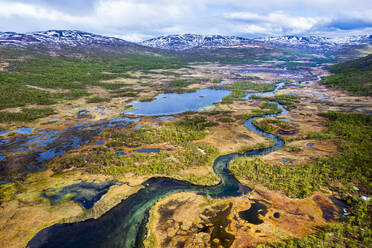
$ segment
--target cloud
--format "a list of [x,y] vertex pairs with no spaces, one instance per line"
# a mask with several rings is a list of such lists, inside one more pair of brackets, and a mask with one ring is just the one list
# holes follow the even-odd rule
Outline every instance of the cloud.
[[366,0],[358,0],[358,4],[349,0],[314,0],[310,1],[290,0],[263,0],[259,1],[223,0],[89,0],[0,0],[0,31],[12,31],[21,32],[51,29],[76,29],[124,38],[129,40],[136,41],[160,35],[165,35],[175,33],[187,33],[241,35],[277,35],[337,30],[351,30],[372,27],[372,1]]
[[282,12],[274,12],[264,15],[260,15],[255,13],[247,12],[234,12],[232,13],[225,14],[225,18],[242,23],[238,26],[243,29],[247,27],[246,31],[253,33],[267,33],[271,34],[280,33],[300,33],[305,32],[310,30],[317,24],[321,21],[321,18],[308,17],[294,16],[289,15]]
[[81,23],[89,21],[89,19],[81,16],[75,16],[63,13],[57,10],[44,8],[42,7],[36,6],[29,4],[14,2],[16,3],[8,3],[10,2],[2,3],[0,1],[0,18],[11,18],[20,17],[33,19],[37,20],[58,21],[62,20],[64,22],[68,22],[72,23],[76,22]]
[[71,14],[83,14],[92,13],[92,12],[95,8],[95,6],[99,0],[17,0],[15,1],[7,1],[10,2],[15,2],[20,3],[37,6],[41,7],[45,9],[53,9],[58,10],[63,12],[67,12]]
[[372,9],[364,9],[366,10],[356,11],[352,11],[344,12],[340,13],[327,23],[326,26],[330,28],[334,28],[342,30],[349,30],[367,28],[372,27]]
[[363,20],[359,19],[337,19],[332,21],[328,24],[329,29],[330,28],[333,28],[343,30],[349,30],[360,29],[365,28],[372,27],[372,21]]

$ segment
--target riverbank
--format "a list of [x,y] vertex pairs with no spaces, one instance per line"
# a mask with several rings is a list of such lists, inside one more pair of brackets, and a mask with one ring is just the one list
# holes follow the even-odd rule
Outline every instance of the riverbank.
[[[241,150],[251,150],[258,143],[264,147],[268,144],[267,140],[252,132],[248,131],[240,125],[241,121],[240,114],[248,115],[254,113],[254,110],[261,110],[262,101],[247,100],[243,101],[235,101],[231,104],[218,104],[216,108],[210,112],[195,114],[206,118],[208,121],[219,123],[218,126],[208,127],[204,139],[197,139],[192,142],[196,144],[208,144],[217,148],[220,153],[224,154]],[[287,141],[285,152],[281,150],[263,156],[263,160],[274,161],[279,164],[295,161],[295,164],[300,164],[309,160],[311,156],[335,156],[335,145],[330,141],[323,141],[313,140],[307,141],[301,140],[301,136],[309,134],[309,130],[314,129],[318,131],[325,130],[324,119],[317,117],[316,113],[323,108],[322,102],[318,103],[314,109],[312,101],[305,97],[300,96],[300,104],[287,115],[273,117],[274,120],[284,117],[290,121],[298,131],[294,134],[278,134]],[[211,168],[210,163],[200,167],[194,167],[178,171],[176,178],[200,184],[212,185],[219,182]],[[82,220],[81,216],[98,217],[131,193],[125,193],[124,197],[110,203],[104,201],[100,203],[102,199],[114,197],[108,193],[97,202],[97,206],[105,206],[102,211],[97,209],[97,215],[90,215],[82,209],[70,214],[71,218],[61,219],[64,214],[47,216],[48,220],[41,218],[44,226],[59,222],[73,222]],[[99,161],[103,166],[111,158],[117,161],[121,160],[116,158],[116,152],[123,152],[128,153],[132,150],[144,148],[160,148],[171,157],[183,146],[176,146],[171,142],[167,141],[159,144],[143,145],[134,148],[118,146],[118,150],[108,150],[112,157],[102,156]],[[106,145],[111,141],[101,136],[97,136],[91,144],[84,148],[69,152],[58,159],[53,160],[51,164],[91,151],[103,155],[103,151],[107,152]],[[141,176],[129,173],[120,181],[141,187],[141,183],[146,179],[152,176],[168,176],[167,174],[148,172]],[[38,208],[48,214],[48,200],[40,198],[41,189],[35,191],[35,199],[30,202],[27,211],[33,207]],[[31,238],[24,234],[28,231],[21,232],[14,226],[8,234],[14,235],[16,242],[24,243],[26,238]],[[16,189],[8,194],[13,197],[17,205],[12,202],[14,209],[21,209],[22,198],[17,198],[19,191],[26,192],[24,187]],[[153,156],[157,157],[157,152],[149,155],[143,154],[136,167],[146,166],[144,162]],[[55,173],[62,178],[70,172],[75,173],[78,168],[62,168],[62,171]],[[59,188],[73,182],[67,179],[66,184],[56,186],[50,181],[42,186],[43,190],[53,187]],[[180,120],[165,121],[166,124],[185,120],[187,116],[192,118],[194,114],[184,114],[174,116]],[[142,118],[137,124],[160,125],[151,118]],[[23,218],[21,212],[17,211],[8,213],[11,214],[3,219],[8,220],[11,215]],[[82,207],[71,201],[66,202],[73,205],[75,210]],[[85,177],[91,180],[95,177],[105,173],[100,172],[99,174]],[[134,126],[128,126],[124,133],[130,133]],[[292,88],[287,87],[275,94],[281,94]],[[29,180],[24,186],[30,185],[30,191],[34,186]],[[302,90],[307,88],[302,86],[295,86],[293,90],[300,88]],[[104,145],[93,145],[99,141],[104,141]],[[36,203],[41,199],[44,203],[42,207]],[[130,180],[138,180],[131,184]],[[218,114],[212,114],[219,111],[223,111]],[[115,180],[122,178],[114,176]],[[39,229],[33,229],[35,234]],[[283,162],[285,158],[291,159]],[[57,212],[62,210],[54,208]],[[156,125],[153,130],[158,130]],[[228,208],[228,203],[223,209]],[[308,142],[314,144],[308,146]],[[344,108],[349,106],[345,103]],[[174,149],[172,152],[167,149]],[[287,93],[297,93],[292,91]],[[196,151],[202,155],[201,151]],[[5,186],[1,186],[2,191]],[[109,175],[104,177],[111,178]],[[7,204],[6,208],[11,207]],[[275,129],[274,133],[279,130]]]

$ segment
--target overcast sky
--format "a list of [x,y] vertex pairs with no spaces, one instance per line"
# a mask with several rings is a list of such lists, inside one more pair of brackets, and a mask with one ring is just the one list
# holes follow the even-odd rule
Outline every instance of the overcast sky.
[[337,34],[367,32],[372,35],[372,0],[229,0],[90,0],[0,0],[0,31],[26,32],[53,29],[73,29],[114,36],[133,41],[138,41],[162,35],[187,33],[237,35],[246,37],[257,36],[297,34],[317,34],[326,33]]

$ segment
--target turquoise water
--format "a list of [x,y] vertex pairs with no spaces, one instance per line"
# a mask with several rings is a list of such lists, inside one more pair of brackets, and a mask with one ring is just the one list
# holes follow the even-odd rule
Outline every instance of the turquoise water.
[[52,205],[60,203],[65,200],[70,199],[78,203],[84,207],[84,208],[88,209],[92,208],[97,201],[108,191],[111,186],[115,185],[116,181],[100,182],[91,182],[81,181],[81,182],[64,187],[60,189],[49,189],[42,194],[42,196],[49,199]]
[[197,111],[205,107],[214,105],[215,102],[221,101],[223,97],[227,96],[231,92],[228,90],[204,89],[200,89],[195,92],[178,94],[176,93],[171,93],[161,94],[156,97],[155,100],[148,102],[139,102],[137,101],[130,103],[135,110],[131,111],[124,111],[124,114],[131,114],[141,116],[147,116],[168,115],[180,113],[188,111]]
[[[143,243],[146,233],[146,225],[151,207],[160,199],[172,193],[186,191],[192,191],[215,198],[223,197],[238,196],[250,192],[249,188],[241,184],[230,172],[228,168],[229,162],[236,157],[264,155],[276,150],[284,146],[284,141],[272,134],[266,133],[254,125],[252,121],[259,117],[255,117],[247,120],[244,124],[247,128],[275,142],[274,146],[250,151],[245,153],[233,153],[221,156],[216,159],[213,164],[214,171],[220,178],[220,183],[214,186],[205,186],[195,185],[185,181],[162,177],[157,177],[151,178],[143,183],[144,188],[133,194],[99,218],[70,224],[56,224],[41,231],[28,243],[28,247],[117,247],[129,248],[132,247],[143,247]],[[281,113],[260,116],[263,117],[272,117],[288,113],[280,104],[276,103],[282,111]],[[284,86],[282,83],[277,85],[275,91]],[[248,97],[255,94],[249,94]]]

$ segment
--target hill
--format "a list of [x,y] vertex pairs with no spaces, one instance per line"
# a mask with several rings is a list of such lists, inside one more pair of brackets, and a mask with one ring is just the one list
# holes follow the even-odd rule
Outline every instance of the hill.
[[248,46],[254,43],[254,41],[249,39],[233,36],[211,35],[185,34],[180,34],[178,35],[174,35],[162,36],[147,40],[140,43],[141,45],[157,48],[173,50],[183,50],[195,48],[214,48],[239,47]]
[[372,96],[372,54],[365,57],[342,63],[337,64],[329,67],[329,70],[336,74],[326,77],[323,81],[323,83],[333,88],[341,88],[346,90],[354,94],[359,95],[365,95]]
[[320,36],[299,36],[293,35],[273,37],[267,37],[251,39],[234,36],[212,35],[184,34],[161,36],[144,41],[139,44],[155,48],[156,48],[180,51],[205,48],[233,48],[256,47],[261,47],[266,46],[286,48],[292,48],[311,51],[314,52],[324,52],[343,49],[350,47],[360,46],[372,44],[372,37],[367,35],[360,35],[338,38],[332,38]]
[[155,52],[155,49],[143,46],[136,43],[130,42],[117,38],[111,37],[75,30],[49,30],[43,31],[26,33],[4,32],[0,32],[0,47],[9,47],[25,49],[41,50],[54,51],[52,52],[64,53],[67,51],[78,51],[82,50],[86,52],[89,51],[97,52],[95,51],[114,52]]

